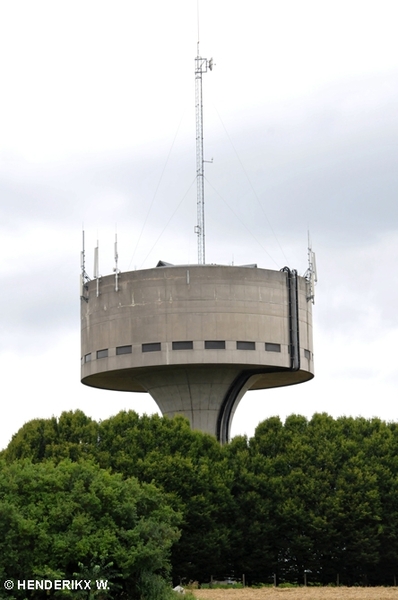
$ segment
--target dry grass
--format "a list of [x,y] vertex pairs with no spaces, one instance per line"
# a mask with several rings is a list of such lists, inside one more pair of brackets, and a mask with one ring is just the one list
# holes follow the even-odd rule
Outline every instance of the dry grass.
[[193,590],[194,597],[200,600],[308,600],[398,600],[398,587],[384,588],[360,588],[356,587],[348,588],[342,587],[334,588],[326,587],[322,588],[306,587],[299,588],[271,588],[253,589],[249,588],[239,589],[212,589],[214,590],[206,589]]

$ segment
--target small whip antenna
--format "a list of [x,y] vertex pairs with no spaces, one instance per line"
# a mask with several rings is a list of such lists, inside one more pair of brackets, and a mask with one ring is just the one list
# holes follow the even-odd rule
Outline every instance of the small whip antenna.
[[115,292],[119,291],[118,283],[120,271],[118,268],[118,259],[117,240],[117,233],[115,233],[114,252],[115,268],[114,266],[115,280]]
[[98,298],[100,294],[99,287],[99,282],[100,278],[99,271],[99,243],[97,239],[97,245],[94,250],[94,277],[96,280],[96,294]]

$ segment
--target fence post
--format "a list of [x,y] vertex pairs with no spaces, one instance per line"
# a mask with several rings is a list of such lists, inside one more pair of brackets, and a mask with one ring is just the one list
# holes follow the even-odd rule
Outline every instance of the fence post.
[[245,586],[245,574],[243,574],[242,577],[242,582],[244,588]]

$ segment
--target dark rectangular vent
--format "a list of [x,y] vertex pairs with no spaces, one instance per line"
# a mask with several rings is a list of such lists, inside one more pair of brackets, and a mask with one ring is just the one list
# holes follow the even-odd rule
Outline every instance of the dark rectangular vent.
[[304,349],[304,353],[305,359],[306,357],[309,361],[311,358],[311,354],[309,350],[308,349]]
[[269,352],[281,352],[281,345],[276,343],[267,343],[266,341],[265,346],[265,350]]
[[120,355],[132,353],[132,345],[126,345],[124,346],[116,347],[116,355]]
[[193,341],[175,341],[177,342],[172,342],[172,349],[175,350],[192,350],[193,348]]
[[106,358],[108,357],[108,349],[104,349],[102,350],[98,350],[97,353],[97,359]]
[[86,363],[91,362],[91,353],[87,354],[84,357],[84,362]]
[[255,342],[249,341],[237,341],[236,345],[237,349],[242,350],[255,350]]
[[205,349],[225,349],[225,341],[211,340],[207,340],[209,341],[205,341]]
[[143,353],[147,352],[151,352],[160,351],[161,349],[161,343],[159,342],[157,343],[146,343],[142,344],[142,351]]

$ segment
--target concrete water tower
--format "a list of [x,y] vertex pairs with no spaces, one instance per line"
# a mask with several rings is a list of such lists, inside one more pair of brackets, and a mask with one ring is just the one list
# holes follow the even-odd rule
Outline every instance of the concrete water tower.
[[286,267],[279,271],[260,269],[256,265],[240,266],[205,265],[204,236],[204,185],[202,74],[212,67],[212,61],[200,57],[198,46],[195,71],[196,85],[197,208],[198,265],[171,265],[161,261],[155,268],[121,273],[116,266],[114,274],[100,278],[95,265],[95,278],[91,281],[86,275],[83,250],[81,295],[81,379],[83,384],[104,389],[150,393],[164,415],[172,416],[178,414],[188,417],[192,427],[214,435],[223,443],[229,441],[232,419],[237,406],[246,391],[290,385],[305,382],[313,377],[312,310],[314,275],[313,253],[309,249],[310,265],[305,278]]

